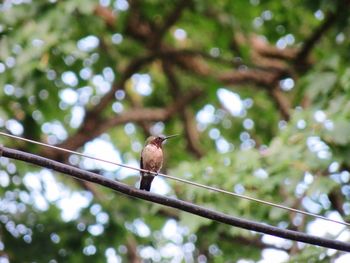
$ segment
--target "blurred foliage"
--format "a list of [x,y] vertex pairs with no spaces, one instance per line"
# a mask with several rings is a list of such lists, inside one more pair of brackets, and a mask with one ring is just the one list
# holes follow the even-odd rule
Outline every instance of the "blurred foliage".
[[[108,106],[94,123],[96,130],[104,119],[122,114],[139,107],[163,108],[175,102],[194,87],[199,87],[206,93],[185,107],[195,116],[192,121],[199,135],[199,145],[204,155],[200,160],[188,149],[182,111],[163,122],[148,123],[152,133],[182,134],[165,145],[166,161],[164,171],[174,176],[323,215],[350,221],[350,146],[350,118],[349,21],[347,10],[338,16],[330,30],[326,31],[311,53],[310,67],[292,78],[291,88],[282,92],[291,105],[289,120],[284,120],[268,88],[247,83],[228,86],[218,80],[217,74],[236,69],[236,62],[243,64],[235,71],[245,70],[246,65],[254,65],[254,47],[250,41],[235,43],[235,38],[257,35],[280,50],[299,48],[331,12],[336,12],[338,1],[315,0],[301,1],[203,1],[193,0],[183,11],[174,25],[167,28],[161,43],[147,46],[142,36],[132,35],[128,26],[129,18],[135,10],[130,7],[137,2],[139,15],[131,20],[141,19],[153,27],[167,23],[168,14],[175,10],[181,1],[166,2],[157,0],[139,1],[112,0],[26,1],[5,0],[0,3],[0,123],[2,131],[53,144],[60,144],[78,132],[86,115],[98,106],[102,98],[119,82],[124,84],[114,95]],[[278,259],[294,262],[330,262],[343,254],[321,248],[285,241],[271,242],[259,234],[223,225],[179,211],[127,197],[98,186],[84,185],[70,178],[23,163],[0,158],[0,262],[140,262],[225,262],[269,260],[264,253],[271,248]],[[182,199],[232,215],[291,229],[316,234],[312,229],[325,227],[317,220],[290,214],[285,211],[178,183],[157,179],[156,187],[161,193]],[[177,79],[178,90],[172,90],[159,58],[142,67],[123,83],[125,70],[133,59],[146,56],[162,46],[171,49],[195,51],[209,56],[205,65],[215,70],[204,75],[196,74],[174,62],[173,73]],[[129,122],[109,129],[92,142],[102,141],[111,147],[122,162],[136,166],[147,133],[145,123]],[[68,162],[85,169],[96,170],[105,176],[136,186],[139,178],[135,172],[108,167],[72,156]],[[2,137],[3,145],[41,154],[41,148]],[[328,222],[328,229],[320,230],[320,235],[336,238],[341,233]],[[239,99],[224,102],[218,95],[222,89]],[[348,242],[350,237],[347,229],[340,235]],[[96,151],[108,156],[106,149],[94,147]],[[88,151],[87,141],[84,147],[75,150]]]

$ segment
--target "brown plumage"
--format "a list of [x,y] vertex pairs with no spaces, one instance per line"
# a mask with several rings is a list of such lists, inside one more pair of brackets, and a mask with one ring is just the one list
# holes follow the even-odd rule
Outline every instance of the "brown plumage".
[[[140,169],[148,170],[153,172],[158,173],[162,167],[163,161],[163,154],[162,143],[167,139],[177,135],[166,136],[151,136],[146,140],[146,144],[141,153],[140,164]],[[151,185],[155,175],[148,173],[144,172],[140,172],[141,176],[140,189],[143,190],[150,191]]]

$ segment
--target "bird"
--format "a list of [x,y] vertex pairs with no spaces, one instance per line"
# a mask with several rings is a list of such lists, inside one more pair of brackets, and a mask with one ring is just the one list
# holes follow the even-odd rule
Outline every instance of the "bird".
[[[153,172],[158,173],[162,167],[163,161],[163,152],[162,145],[164,141],[170,138],[177,136],[177,134],[174,135],[166,136],[159,135],[161,136],[151,136],[147,138],[145,145],[141,152],[140,165],[140,169],[147,170]],[[141,190],[150,191],[152,182],[155,176],[154,174],[145,172],[146,171],[140,171],[141,177],[140,188]]]

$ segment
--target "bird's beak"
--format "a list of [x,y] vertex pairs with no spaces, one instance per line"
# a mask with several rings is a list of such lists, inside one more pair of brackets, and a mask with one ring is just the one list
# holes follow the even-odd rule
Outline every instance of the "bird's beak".
[[163,140],[164,141],[168,139],[179,135],[180,134],[175,134],[173,135],[165,136]]

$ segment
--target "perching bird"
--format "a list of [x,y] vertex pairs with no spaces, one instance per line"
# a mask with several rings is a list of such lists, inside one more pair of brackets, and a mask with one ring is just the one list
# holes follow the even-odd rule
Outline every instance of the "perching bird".
[[[140,169],[148,170],[157,173],[159,172],[162,166],[163,162],[163,153],[162,144],[165,140],[178,135],[173,135],[169,136],[151,136],[147,139],[144,147],[141,153],[140,164]],[[140,189],[143,190],[150,191],[151,185],[155,175],[141,171],[141,176]]]

